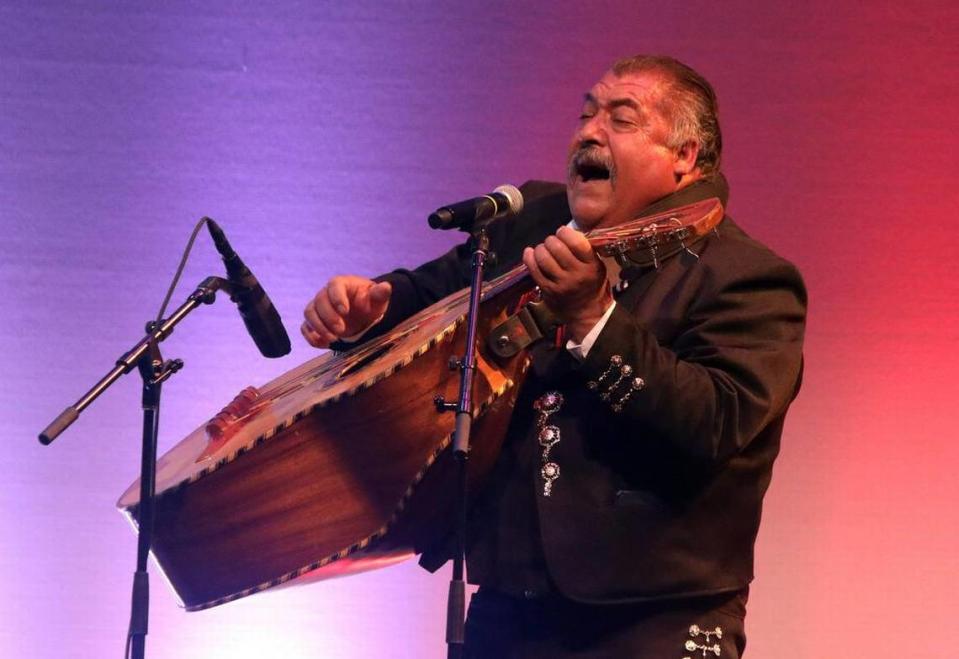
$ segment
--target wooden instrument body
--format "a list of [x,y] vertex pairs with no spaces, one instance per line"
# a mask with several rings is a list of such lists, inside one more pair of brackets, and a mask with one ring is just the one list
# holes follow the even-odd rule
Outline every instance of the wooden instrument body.
[[[465,290],[436,303],[376,340],[347,353],[322,355],[265,386],[254,412],[237,420],[235,433],[221,444],[209,438],[206,426],[198,429],[159,459],[153,555],[187,610],[200,610],[298,579],[323,579],[381,567],[402,560],[440,540],[452,520],[455,478],[449,447],[456,415],[438,412],[432,400],[437,394],[456,401],[460,374],[449,366],[450,358],[462,355],[465,347]],[[501,446],[529,357],[522,353],[502,363],[494,362],[484,344],[479,350],[469,476],[471,490],[489,470]],[[485,286],[479,321],[480,337],[505,319],[532,285],[519,268]],[[139,480],[121,497],[118,506],[135,521]]]
[[[327,353],[283,375],[258,391],[248,388],[209,423],[195,431],[158,460],[153,555],[187,610],[203,609],[296,580],[329,578],[389,565],[430,547],[447,534],[453,514],[455,472],[449,447],[456,417],[437,411],[432,399],[439,394],[452,401],[458,397],[459,371],[449,367],[450,359],[464,354],[468,289],[443,299],[400,324],[391,331],[345,354]],[[500,450],[530,358],[524,350],[509,358],[496,358],[481,339],[478,352],[468,484],[472,492],[490,470]],[[600,254],[626,256],[644,252],[649,264],[687,247],[716,227],[724,210],[716,198],[588,235]],[[522,265],[484,285],[477,336],[486,337],[525,301],[533,285]],[[135,522],[140,489],[136,480],[117,504]]]

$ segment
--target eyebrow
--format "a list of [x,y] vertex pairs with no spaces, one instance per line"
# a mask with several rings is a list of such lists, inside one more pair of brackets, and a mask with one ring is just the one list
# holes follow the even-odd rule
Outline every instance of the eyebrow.
[[[611,100],[608,104],[610,108],[623,107],[628,107],[636,111],[641,114],[645,114],[645,111],[634,99],[627,97],[620,98]],[[599,105],[598,100],[590,93],[588,92],[584,94],[584,102]]]

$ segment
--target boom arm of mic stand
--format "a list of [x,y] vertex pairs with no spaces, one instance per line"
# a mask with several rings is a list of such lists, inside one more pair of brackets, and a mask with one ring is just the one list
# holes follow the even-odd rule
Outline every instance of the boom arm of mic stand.
[[232,295],[234,291],[231,282],[219,277],[206,277],[182,305],[156,327],[153,323],[148,324],[147,335],[132,348],[118,359],[114,368],[72,406],[68,407],[55,418],[39,435],[39,440],[43,445],[48,445],[78,418],[81,412],[85,409],[120,377],[135,369],[139,361],[148,350],[151,344],[161,342],[171,334],[174,327],[194,309],[202,304],[213,304],[217,290],[223,290]]

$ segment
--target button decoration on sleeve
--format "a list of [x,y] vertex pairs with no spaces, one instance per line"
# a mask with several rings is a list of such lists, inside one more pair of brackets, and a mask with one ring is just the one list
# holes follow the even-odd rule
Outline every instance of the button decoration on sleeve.
[[645,388],[646,382],[641,376],[630,377],[634,375],[634,367],[625,363],[621,355],[613,355],[607,368],[598,379],[587,382],[587,390],[600,392],[600,400],[609,403],[612,410],[617,413],[621,412],[626,401],[635,393]]

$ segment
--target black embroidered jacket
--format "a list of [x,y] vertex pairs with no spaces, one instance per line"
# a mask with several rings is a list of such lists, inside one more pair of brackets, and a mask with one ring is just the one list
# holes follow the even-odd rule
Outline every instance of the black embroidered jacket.
[[[764,496],[779,447],[785,413],[800,386],[806,293],[797,268],[749,237],[727,215],[714,232],[689,247],[699,258],[682,250],[658,264],[635,272],[585,361],[580,364],[564,350],[538,346],[497,471],[473,511],[468,566],[469,581],[522,592],[529,585],[552,588],[573,599],[598,603],[688,596],[740,589],[752,580],[753,550]],[[527,207],[519,217],[492,223],[489,236],[499,260],[493,275],[516,266],[525,245],[535,245],[571,219],[563,185],[530,182],[522,187]],[[468,283],[469,252],[465,244],[414,270],[398,270],[377,279],[391,281],[394,290],[386,317],[368,336],[373,336]],[[543,460],[532,402],[549,390],[563,393],[563,406],[548,418],[562,433],[548,455],[561,471],[544,497]],[[728,191],[722,176],[696,183],[646,209],[651,214],[715,196],[726,203]],[[435,568],[444,558],[440,549],[425,562]]]

